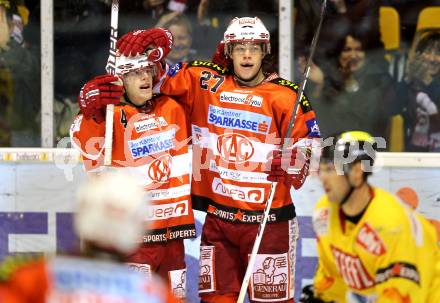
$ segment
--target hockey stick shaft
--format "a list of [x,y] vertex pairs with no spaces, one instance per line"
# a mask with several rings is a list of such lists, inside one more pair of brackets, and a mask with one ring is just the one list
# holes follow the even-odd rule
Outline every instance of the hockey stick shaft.
[[294,126],[297,113],[301,100],[304,96],[304,90],[307,83],[310,70],[319,37],[321,30],[322,25],[325,15],[327,0],[323,0],[321,8],[320,19],[318,26],[312,40],[311,45],[310,52],[303,75],[302,80],[299,86],[294,106],[294,109],[289,121],[288,127],[285,138],[284,144],[284,148],[288,147],[289,142]]
[[[116,45],[118,33],[118,20],[119,4],[119,0],[112,0],[111,9],[111,20],[110,39],[110,43],[109,56],[107,64],[106,69],[108,73],[114,75],[116,71]],[[104,152],[104,166],[110,166],[112,162],[113,129],[114,107],[113,103],[106,106],[106,116]]]
[[[283,145],[283,150],[289,146],[291,134],[294,128],[295,120],[300,103],[303,96],[304,89],[306,85],[317,43],[325,14],[327,0],[323,0],[321,11],[320,20],[317,28],[312,40],[309,57],[304,71],[303,78],[299,87],[291,117],[289,121],[288,127]],[[260,224],[252,250],[240,291],[237,303],[242,303],[244,300],[256,259],[262,238],[269,215],[276,188],[276,182],[273,182],[270,189],[268,199],[264,210],[262,222]]]
[[262,238],[264,231],[269,215],[273,199],[273,196],[275,192],[274,187],[274,183],[272,183],[267,203],[266,204],[263,215],[263,219],[259,226],[255,241],[252,250],[248,263],[247,269],[242,283],[239,295],[237,302],[242,303],[244,300],[249,283],[253,268],[255,264],[256,259]]

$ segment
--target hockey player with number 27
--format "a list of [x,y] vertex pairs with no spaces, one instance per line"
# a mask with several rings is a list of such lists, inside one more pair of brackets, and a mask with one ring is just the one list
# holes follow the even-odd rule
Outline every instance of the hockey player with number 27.
[[[310,150],[306,147],[311,138],[320,136],[314,113],[306,97],[301,100],[292,137],[295,144],[292,152],[281,155],[279,149],[287,130],[297,92],[297,86],[275,74],[266,74],[262,69],[262,63],[265,56],[270,53],[270,34],[258,17],[234,18],[224,34],[224,42],[219,45],[215,62],[197,61],[177,64],[171,67],[155,88],[159,92],[174,97],[183,105],[190,116],[192,132],[193,158],[192,196],[194,209],[207,212],[201,240],[199,292],[203,302],[236,302],[259,225],[262,220],[264,207],[268,197],[272,181],[278,181],[272,206],[249,287],[249,297],[252,302],[293,302],[293,296],[296,243],[298,232],[295,210],[290,194],[291,187],[300,188],[304,182],[308,173]],[[122,54],[133,55],[144,52],[145,48],[155,36],[167,36],[167,31],[157,28],[154,36],[149,31],[137,31],[126,34],[117,42]],[[293,172],[285,172],[294,163],[297,169]],[[272,164],[268,175],[268,161]]]
[[[113,132],[112,167],[118,170],[130,172],[149,193],[152,203],[145,215],[146,223],[151,224],[149,232],[140,239],[143,243],[137,251],[127,256],[127,261],[132,268],[145,273],[156,272],[167,280],[176,297],[185,298],[186,269],[184,258],[184,239],[195,237],[195,229],[190,194],[190,158],[187,145],[188,136],[185,113],[181,105],[170,97],[153,95],[152,89],[163,71],[162,61],[169,51],[159,48],[149,48],[136,56],[128,56],[118,53],[116,59],[116,76],[106,75],[96,77],[83,86],[78,99],[81,111],[71,126],[71,135],[73,144],[82,154],[87,171],[91,173],[102,171],[105,127],[104,114],[106,104],[115,104]],[[172,37],[164,37],[164,43],[172,43]]]

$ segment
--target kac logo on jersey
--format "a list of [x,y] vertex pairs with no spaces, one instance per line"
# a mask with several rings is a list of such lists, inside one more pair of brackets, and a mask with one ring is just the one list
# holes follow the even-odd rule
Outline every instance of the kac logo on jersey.
[[208,114],[208,123],[219,127],[232,129],[243,130],[252,132],[257,133],[267,134],[269,130],[272,118],[261,114],[240,110],[236,110],[218,107],[210,104]]
[[170,177],[171,173],[172,161],[172,157],[169,155],[164,155],[154,160],[150,165],[148,169],[148,175],[150,179],[156,182],[163,183],[168,181]]
[[148,156],[160,152],[174,148],[175,129],[171,129],[171,130],[153,135],[134,140],[128,141],[129,148],[131,152],[133,159]]
[[182,63],[180,62],[178,63],[177,63],[170,67],[170,69],[168,71],[168,76],[173,77],[180,71],[182,67]]
[[306,124],[308,129],[309,135],[309,137],[314,137],[318,138],[321,136],[319,127],[315,118],[312,119],[308,120],[307,119]]
[[250,140],[246,137],[240,134],[230,133],[232,134],[225,134],[218,136],[217,143],[217,151],[225,161],[235,163],[242,163],[247,161],[253,156],[254,152],[254,148]]
[[243,105],[247,105],[256,107],[260,107],[262,106],[263,98],[259,96],[257,96],[250,94],[246,94],[230,92],[222,92],[220,95],[220,102],[239,104]]

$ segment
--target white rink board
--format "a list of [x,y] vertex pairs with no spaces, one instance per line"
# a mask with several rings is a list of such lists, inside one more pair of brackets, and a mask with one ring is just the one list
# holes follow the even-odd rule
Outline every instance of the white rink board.
[[[24,150],[0,149],[0,260],[6,255],[18,252],[35,252],[54,253],[71,248],[68,242],[72,237],[71,222],[67,220],[73,211],[76,187],[87,177],[77,154],[70,150],[56,149],[58,150],[42,149]],[[440,220],[440,154],[383,154],[385,166],[371,178],[372,183],[394,193],[403,187],[411,187],[417,194],[420,200],[418,210],[429,218]],[[299,294],[298,287],[310,280],[313,273],[316,253],[313,236],[310,231],[310,216],[314,203],[323,193],[317,177],[311,175],[301,190],[293,194],[297,215],[300,221],[300,232],[302,236],[299,242],[297,255],[298,261],[297,277],[298,281],[296,296]],[[197,302],[197,261],[199,254],[200,228],[204,220],[204,213],[196,212],[198,223],[198,238],[186,241],[188,273],[188,302]]]

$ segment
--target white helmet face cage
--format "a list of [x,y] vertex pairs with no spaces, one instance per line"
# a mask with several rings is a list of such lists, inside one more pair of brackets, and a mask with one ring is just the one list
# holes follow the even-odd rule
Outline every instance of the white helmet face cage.
[[233,43],[242,43],[246,42],[263,43],[263,52],[266,54],[270,54],[270,35],[268,31],[261,20],[257,17],[244,17],[240,18],[236,17],[230,23],[227,29],[224,34],[225,50],[225,55],[231,56],[232,49]]

